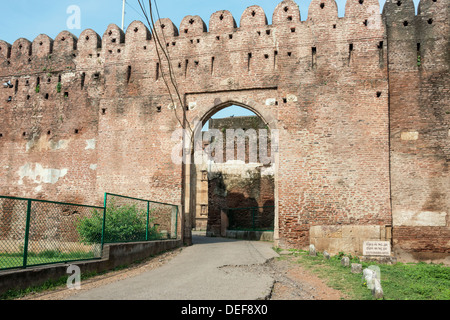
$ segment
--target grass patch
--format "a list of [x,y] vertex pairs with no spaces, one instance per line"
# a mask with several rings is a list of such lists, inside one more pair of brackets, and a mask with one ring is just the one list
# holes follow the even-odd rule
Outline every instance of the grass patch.
[[317,256],[310,256],[308,251],[292,250],[291,261],[301,264],[301,266],[309,270],[320,278],[324,280],[327,285],[342,292],[351,300],[373,300],[371,292],[365,285],[362,278],[362,274],[355,274],[351,273],[351,268],[341,266],[341,257],[348,256],[351,263],[361,263],[364,269],[371,265],[375,265],[380,268],[381,276],[381,283],[383,290],[385,300],[450,300],[450,267],[441,264],[409,263],[408,264],[398,263],[392,265],[363,262],[360,262],[359,258],[341,253],[326,260],[320,252]]
[[[52,250],[48,250],[40,253],[29,252],[27,258],[27,266],[65,262],[80,260],[84,260],[97,258],[93,252],[77,252],[63,253],[58,251]],[[23,252],[19,252],[15,253],[0,253],[0,269],[4,269],[22,267],[23,265]]]

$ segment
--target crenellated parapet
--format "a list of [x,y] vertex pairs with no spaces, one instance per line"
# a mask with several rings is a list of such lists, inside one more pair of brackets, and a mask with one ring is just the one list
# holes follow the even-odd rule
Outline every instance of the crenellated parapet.
[[[444,59],[448,41],[427,45],[431,40],[448,37],[448,0],[422,0],[415,16],[413,0],[387,0],[381,15],[378,0],[347,0],[345,7],[345,17],[339,18],[335,0],[313,0],[310,4],[306,20],[302,21],[299,7],[295,1],[285,0],[277,5],[272,16],[272,25],[268,24],[267,15],[260,6],[250,6],[243,12],[238,26],[232,14],[227,9],[211,14],[208,24],[198,16],[185,16],[178,29],[170,19],[161,19],[155,22],[155,38],[147,25],[140,21],[133,21],[124,32],[115,24],[109,25],[102,36],[91,29],[84,30],[78,38],[68,31],[63,31],[54,39],[42,34],[33,40],[19,39],[11,45],[0,40],[0,77],[6,77],[40,73],[50,65],[53,71],[86,70],[101,71],[105,66],[122,64],[125,68],[133,63],[150,63],[155,69],[159,65],[157,48],[161,45],[167,48],[180,75],[189,75],[189,67],[207,63],[216,65],[194,69],[211,74],[214,68],[221,66],[220,57],[222,51],[233,51],[241,70],[253,64],[246,60],[255,59],[254,51],[264,51],[255,58],[273,61],[275,66],[281,62],[298,64],[298,58],[302,57],[305,61],[299,71],[311,71],[317,66],[337,68],[347,67],[353,64],[386,66],[387,42],[392,41],[405,52],[406,58],[396,62],[394,68],[404,65],[414,67],[418,49],[422,51],[419,58],[423,67],[427,65],[425,58],[432,55],[437,59]],[[283,54],[295,59],[284,61],[280,52],[284,48],[288,51]],[[148,74],[156,74],[156,69]],[[268,72],[271,68],[262,68]],[[132,70],[139,69],[137,65]]]

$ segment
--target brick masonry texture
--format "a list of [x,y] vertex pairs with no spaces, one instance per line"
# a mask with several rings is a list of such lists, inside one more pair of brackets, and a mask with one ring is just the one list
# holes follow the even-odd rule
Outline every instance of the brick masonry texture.
[[229,11],[218,11],[211,16],[209,26],[198,16],[185,16],[178,29],[168,18],[155,23],[161,44],[170,52],[172,65],[184,105],[190,108],[184,113],[178,102],[175,109],[164,80],[169,71],[167,60],[159,61],[155,37],[143,23],[135,20],[124,32],[112,23],[101,37],[91,29],[83,31],[78,39],[65,30],[54,39],[42,34],[32,41],[19,39],[11,45],[0,40],[0,82],[12,81],[13,88],[0,88],[0,183],[2,194],[100,205],[105,191],[182,205],[184,217],[189,215],[196,188],[189,188],[189,173],[196,169],[172,163],[172,149],[178,142],[171,139],[172,133],[184,123],[206,122],[215,111],[234,104],[253,110],[270,128],[280,130],[275,172],[276,242],[285,249],[309,246],[309,227],[333,225],[392,226],[393,249],[417,253],[450,254],[450,178],[448,165],[450,160],[449,0],[422,0],[415,16],[413,0],[387,1],[382,14],[377,0],[347,0],[344,17],[338,18],[335,0],[312,0],[305,22],[301,18],[296,2],[285,0],[278,5],[273,14],[272,25],[268,25],[266,13],[258,6],[248,7],[242,15],[238,25]]

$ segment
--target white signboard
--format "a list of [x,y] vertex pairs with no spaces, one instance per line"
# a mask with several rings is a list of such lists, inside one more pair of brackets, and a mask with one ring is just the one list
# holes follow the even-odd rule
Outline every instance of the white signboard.
[[390,243],[389,241],[364,241],[363,248],[363,255],[366,256],[390,256],[391,252],[391,248]]

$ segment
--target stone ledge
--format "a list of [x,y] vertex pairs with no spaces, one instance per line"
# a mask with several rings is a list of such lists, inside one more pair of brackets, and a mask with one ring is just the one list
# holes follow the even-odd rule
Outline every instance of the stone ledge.
[[382,264],[394,264],[397,262],[397,258],[393,256],[364,256],[360,257],[360,259],[361,262],[374,262]]

